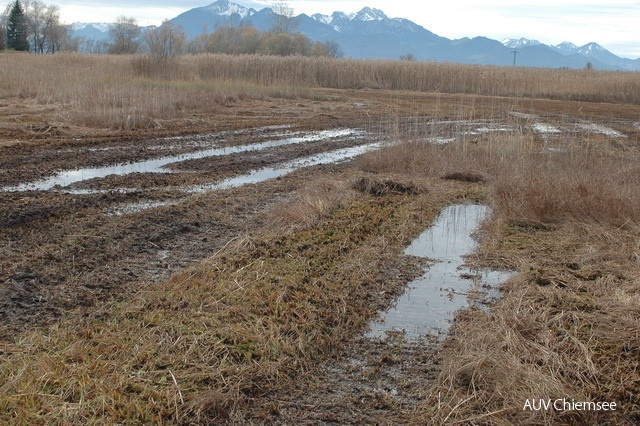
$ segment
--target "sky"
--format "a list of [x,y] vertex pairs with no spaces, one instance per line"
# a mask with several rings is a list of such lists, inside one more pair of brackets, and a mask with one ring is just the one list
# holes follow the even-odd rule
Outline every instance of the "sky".
[[[452,39],[466,37],[485,36],[499,41],[508,38],[525,38],[538,40],[552,46],[568,40],[579,46],[592,42],[596,42],[619,56],[635,59],[640,57],[640,0],[581,1],[575,0],[457,0],[435,1],[399,0],[349,0],[345,1],[289,0],[287,4],[297,14],[304,13],[309,14],[320,13],[329,15],[335,11],[354,13],[366,6],[382,10],[389,18],[401,17],[408,19],[438,35]],[[163,19],[170,19],[189,9],[208,5],[216,0],[113,0],[109,1],[81,0],[40,0],[47,4],[59,5],[62,19],[65,23],[82,22],[111,22],[118,16],[135,17],[141,25],[159,24]],[[238,4],[258,10],[273,5],[276,1],[262,0],[230,0]],[[11,0],[4,0],[5,6]]]

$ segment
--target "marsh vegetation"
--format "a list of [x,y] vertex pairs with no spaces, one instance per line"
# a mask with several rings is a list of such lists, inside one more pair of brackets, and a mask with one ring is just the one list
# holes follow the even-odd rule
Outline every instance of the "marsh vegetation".
[[[357,61],[321,58],[206,55],[182,57],[159,72],[150,72],[140,56],[24,55],[0,54],[0,244],[0,315],[3,321],[0,348],[0,422],[11,424],[164,423],[171,424],[333,422],[516,424],[634,424],[640,420],[640,381],[637,374],[640,325],[640,77],[634,73],[503,68],[397,61]],[[492,213],[477,233],[478,247],[467,265],[517,271],[501,288],[502,296],[487,309],[461,310],[442,344],[427,337],[412,342],[396,334],[383,341],[363,337],[368,323],[392,304],[408,282],[420,274],[424,264],[402,251],[447,206],[462,201],[491,205]],[[152,160],[211,149],[254,145],[267,148],[185,161],[166,173],[136,173],[125,176],[102,176],[67,186],[31,191],[5,190],[61,171]],[[273,180],[191,194],[183,188],[203,185],[309,156],[375,142],[382,147],[348,162],[309,165]],[[528,398],[618,402],[616,412],[530,411],[522,408]],[[273,141],[337,129],[358,129],[358,136],[281,145]],[[141,201],[150,207],[113,216],[114,209]]]

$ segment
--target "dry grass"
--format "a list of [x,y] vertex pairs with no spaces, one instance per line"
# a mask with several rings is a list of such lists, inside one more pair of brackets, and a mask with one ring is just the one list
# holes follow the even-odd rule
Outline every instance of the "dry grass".
[[137,57],[118,56],[61,54],[57,55],[21,55],[7,54],[0,56],[0,98],[14,97],[34,100],[41,104],[57,108],[55,122],[79,126],[122,130],[151,129],[161,127],[163,120],[184,118],[195,112],[214,114],[218,109],[252,98],[300,96],[306,93],[305,89],[286,84],[265,86],[239,78],[199,78],[198,66],[191,61],[177,65],[170,78],[154,75],[146,75],[140,68]]
[[542,98],[640,104],[640,81],[635,73],[513,68],[431,63],[412,63],[401,61],[365,61],[294,57],[211,55],[183,56],[168,64],[157,64],[142,56],[79,55],[75,54],[37,55],[3,54],[0,58],[0,98],[15,97],[30,99],[59,108],[58,121],[73,125],[129,130],[160,127],[162,120],[181,118],[196,111],[209,113],[247,98],[277,97],[296,98],[314,98],[312,88],[360,89],[366,88],[448,93],[458,93],[525,98]]
[[[479,197],[488,192],[495,213],[477,257],[479,263],[516,269],[521,273],[503,288],[504,296],[489,314],[474,311],[461,314],[443,351],[443,371],[414,417],[420,422],[473,424],[638,423],[640,412],[637,360],[640,355],[640,244],[640,172],[637,146],[614,146],[592,137],[567,141],[567,152],[545,152],[539,137],[513,124],[512,131],[471,139],[452,127],[455,143],[436,145],[423,141],[439,133],[431,124],[397,120],[389,128],[398,142],[360,159],[361,174],[349,180],[323,180],[307,187],[288,205],[272,211],[269,232],[235,241],[206,262],[119,303],[100,308],[92,317],[19,336],[0,353],[0,422],[10,424],[206,423],[221,419],[242,421],[242,408],[274,387],[284,387],[317,361],[336,351],[345,337],[357,332],[374,313],[376,297],[385,285],[380,273],[410,239],[455,197]],[[640,103],[639,85],[636,74],[548,70],[505,69],[456,65],[294,58],[234,57],[221,55],[186,57],[160,79],[130,58],[68,55],[30,56],[0,55],[0,96],[33,99],[45,105],[62,105],[59,118],[86,125],[136,129],[191,111],[210,111],[246,96],[311,96],[310,87],[373,88]],[[522,411],[526,398],[559,398],[619,402],[622,408],[613,418],[591,414]],[[472,118],[465,112],[455,119]]]
[[[311,186],[302,192],[292,207],[311,205],[314,213],[325,217],[314,224],[304,221],[283,233],[272,230],[235,240],[210,259],[124,301],[103,307],[88,319],[63,322],[49,329],[22,335],[15,344],[4,346],[0,371],[0,422],[7,424],[208,423],[219,421],[249,421],[244,412],[251,399],[262,396],[272,388],[284,386],[341,345],[344,338],[360,329],[375,313],[378,295],[387,285],[379,276],[414,234],[418,233],[440,208],[466,192],[441,191],[438,197],[415,199],[409,204],[404,195],[369,197],[355,193],[342,196],[344,187],[326,179],[320,186]],[[289,221],[290,214],[283,214],[283,220]]]
[[[442,353],[443,369],[437,382],[428,393],[428,400],[415,415],[419,422],[434,424],[636,424],[640,419],[640,381],[636,362],[640,354],[640,193],[640,172],[637,148],[602,145],[595,136],[568,144],[566,152],[543,151],[543,143],[535,135],[519,129],[514,122],[511,132],[477,140],[439,145],[416,141],[412,136],[395,135],[402,142],[390,144],[386,149],[361,157],[360,167],[370,172],[385,173],[405,171],[408,176],[432,176],[465,181],[468,176],[480,176],[488,183],[494,213],[492,222],[485,227],[485,238],[475,261],[496,267],[516,269],[520,274],[503,287],[503,297],[489,313],[471,311],[460,314]],[[558,399],[582,401],[617,402],[617,412],[535,411],[523,410],[526,399]]]
[[278,233],[289,233],[311,228],[336,209],[347,205],[356,198],[357,193],[349,188],[347,183],[341,180],[324,178],[317,180],[306,186],[293,197],[289,202],[278,204],[267,212],[265,216],[270,229]]

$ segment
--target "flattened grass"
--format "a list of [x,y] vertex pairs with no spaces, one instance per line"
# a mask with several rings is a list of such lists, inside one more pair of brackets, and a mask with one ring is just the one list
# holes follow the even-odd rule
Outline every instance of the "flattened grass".
[[138,293],[129,300],[108,306],[79,322],[67,321],[46,330],[23,335],[16,344],[7,347],[0,370],[0,422],[17,424],[194,423],[239,419],[252,398],[262,395],[275,386],[281,387],[309,368],[318,359],[339,347],[344,337],[358,331],[375,312],[381,291],[390,291],[381,274],[399,254],[403,246],[437,214],[438,210],[458,196],[474,196],[474,192],[445,185],[437,197],[407,199],[405,195],[373,196],[355,195],[351,201],[325,209],[316,224],[306,224],[298,229],[240,238],[200,265],[176,274],[168,281]]

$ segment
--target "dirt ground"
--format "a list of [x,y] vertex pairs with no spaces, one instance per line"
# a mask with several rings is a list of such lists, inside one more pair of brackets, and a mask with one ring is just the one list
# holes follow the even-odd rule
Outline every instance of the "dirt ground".
[[[571,126],[581,122],[603,124],[626,136],[615,139],[603,133],[601,142],[624,146],[640,139],[638,108],[631,106],[378,91],[322,91],[322,101],[292,100],[248,100],[223,109],[214,117],[196,115],[182,121],[164,122],[162,128],[133,132],[80,128],[56,122],[54,110],[8,98],[0,106],[0,187],[7,188],[52,176],[60,171],[135,162],[193,152],[204,148],[253,144],[292,134],[335,129],[360,129],[368,133],[365,137],[304,143],[177,163],[165,174],[139,173],[81,181],[66,188],[38,191],[0,191],[0,340],[10,342],[25,330],[49,326],[64,318],[82,317],[104,302],[123,299],[222,249],[229,241],[263,227],[267,208],[288,199],[316,177],[351,171],[352,163],[317,166],[264,182],[221,191],[188,194],[180,189],[186,186],[208,183],[296,158],[393,137],[395,127],[415,121],[417,130],[421,124],[439,122],[437,129],[421,130],[442,138],[455,131],[460,121],[474,121],[499,128],[504,122],[526,126],[537,120],[553,126]],[[430,337],[411,341],[392,335],[385,342],[358,336],[346,342],[340,352],[285,390],[271,392],[253,401],[244,421],[259,424],[384,424],[411,423],[410,414],[423,397],[422,392],[439,371],[438,343]],[[140,202],[166,204],[125,214],[122,209]],[[410,274],[405,268],[396,274],[400,290]],[[552,134],[539,136],[541,146],[551,142]],[[480,140],[486,136],[481,132],[468,137]],[[407,121],[399,124],[391,115]],[[514,110],[524,115],[509,115]],[[535,111],[535,117],[525,115]]]

